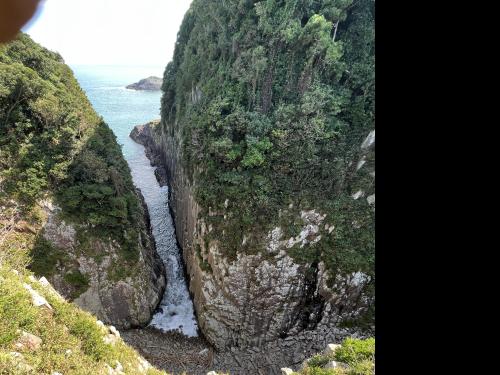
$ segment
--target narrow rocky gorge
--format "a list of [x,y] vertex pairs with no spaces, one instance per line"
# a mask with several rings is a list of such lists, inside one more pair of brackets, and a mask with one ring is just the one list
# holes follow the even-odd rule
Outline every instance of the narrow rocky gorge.
[[[154,374],[158,373],[203,375],[232,374],[310,374],[374,375],[375,292],[375,153],[374,0],[297,1],[253,0],[221,2],[193,0],[178,32],[172,59],[165,68],[162,78],[153,77],[128,85],[139,78],[161,73],[124,67],[75,67],[75,75],[59,53],[48,51],[23,34],[7,46],[0,45],[0,124],[0,197],[0,373],[15,373],[15,358],[37,373]],[[26,346],[27,337],[37,342]]]
[[156,312],[149,323],[149,325],[163,331],[178,331],[189,337],[197,337],[198,329],[194,312],[194,308],[188,290],[185,278],[183,261],[177,243],[173,222],[169,211],[168,194],[168,186],[159,184],[155,176],[156,169],[152,167],[142,149],[140,154],[129,160],[132,177],[136,186],[141,189],[144,197],[143,201],[150,215],[151,230],[157,253],[164,265],[168,286],[165,290],[163,296]]
[[[200,209],[193,197],[192,188],[185,176],[179,161],[179,148],[172,137],[166,137],[159,121],[134,127],[131,138],[144,145],[148,156],[154,166],[157,179],[163,183],[171,183],[170,202],[178,239],[188,271],[189,287],[193,296],[201,331],[215,350],[211,361],[204,362],[200,353],[205,349],[209,350],[210,346],[206,344],[187,351],[187,358],[194,357],[209,367],[203,365],[190,369],[197,374],[210,369],[240,373],[278,374],[280,370],[279,364],[286,363],[296,367],[306,358],[332,342],[339,342],[347,336],[362,337],[367,335],[358,329],[340,328],[337,323],[347,316],[355,317],[368,306],[371,300],[362,294],[363,288],[371,279],[361,272],[351,274],[344,278],[337,278],[333,288],[328,287],[324,264],[311,264],[312,273],[306,272],[303,267],[295,263],[284,251],[290,244],[316,241],[319,226],[329,227],[324,216],[314,211],[302,213],[306,225],[296,238],[285,239],[278,227],[266,237],[268,254],[247,255],[239,254],[235,261],[229,262],[218,253],[217,242],[209,243],[206,250],[205,237],[210,229],[198,215]],[[148,350],[142,353],[153,363],[161,366],[162,350],[155,354]],[[170,346],[171,338],[157,336],[153,341],[165,342],[160,347]],[[195,250],[197,245],[203,249],[201,254],[209,254],[203,259]],[[136,334],[132,334],[131,344],[138,338]]]

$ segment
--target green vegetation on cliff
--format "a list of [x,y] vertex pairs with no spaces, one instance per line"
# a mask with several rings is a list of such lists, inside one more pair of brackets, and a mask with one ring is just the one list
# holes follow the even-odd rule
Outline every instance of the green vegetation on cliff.
[[[375,127],[374,90],[374,0],[262,0],[218,1],[194,0],[181,26],[173,59],[164,72],[162,111],[162,130],[181,144],[183,168],[197,187],[196,198],[204,210],[204,215],[215,227],[214,234],[229,257],[237,251],[260,251],[264,244],[251,240],[242,245],[244,234],[267,233],[278,223],[288,236],[296,236],[303,225],[300,221],[300,211],[315,209],[328,216],[324,222],[335,226],[333,232],[320,227],[321,240],[302,249],[298,245],[289,252],[298,261],[311,264],[323,261],[333,275],[361,271],[371,276],[371,289],[374,282],[374,211],[365,198],[374,194],[374,147],[362,149],[361,144]],[[361,189],[363,200],[351,197]],[[208,209],[225,215],[211,214]]]
[[[70,69],[58,54],[51,52],[32,41],[27,35],[21,34],[15,41],[0,47],[0,205],[13,211],[3,219],[19,217],[35,227],[41,222],[36,205],[42,199],[51,197],[62,210],[60,217],[78,226],[80,237],[97,237],[106,241],[115,239],[120,245],[124,259],[135,260],[138,256],[138,239],[142,221],[142,210],[134,188],[129,170],[113,133],[93,109]],[[46,259],[55,254],[39,237],[33,247],[34,270],[39,269],[50,273],[50,267],[55,267],[55,260],[47,265]],[[68,279],[82,286],[82,280],[70,275]],[[2,222],[3,230],[7,231],[8,223]]]

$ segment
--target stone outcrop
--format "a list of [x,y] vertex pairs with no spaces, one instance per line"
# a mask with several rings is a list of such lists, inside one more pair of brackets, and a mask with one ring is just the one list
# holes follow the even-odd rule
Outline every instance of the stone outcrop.
[[[58,260],[54,274],[48,277],[56,290],[85,310],[91,312],[104,322],[123,328],[142,326],[149,322],[164,293],[166,282],[164,265],[156,251],[155,244],[149,225],[149,219],[146,206],[139,190],[138,194],[142,201],[144,212],[144,219],[146,230],[141,231],[137,239],[139,251],[138,260],[132,265],[123,261],[120,246],[116,241],[109,241],[99,238],[91,238],[90,243],[86,244],[92,251],[81,251],[76,229],[74,225],[67,223],[59,217],[60,210],[50,202],[44,202],[43,206],[47,215],[47,222],[43,229],[42,236],[57,249],[63,250],[65,254],[64,260]],[[86,280],[86,285],[80,285],[76,286],[69,282],[66,275],[78,273]]]
[[[267,252],[256,254],[238,253],[234,260],[229,260],[220,252],[220,245],[216,239],[208,241],[211,228],[200,215],[201,210],[194,197],[196,182],[190,183],[182,166],[178,134],[167,135],[157,122],[138,127],[132,132],[131,137],[145,146],[153,165],[162,165],[166,170],[170,187],[170,204],[175,222],[177,237],[182,249],[200,327],[206,338],[218,349],[231,349],[255,348],[256,360],[262,367],[269,357],[271,373],[280,369],[272,365],[273,357],[281,355],[269,351],[275,350],[280,353],[288,351],[294,359],[303,360],[306,353],[321,350],[328,342],[338,342],[343,337],[354,332],[337,326],[341,322],[359,317],[373,301],[362,293],[364,288],[371,278],[360,271],[345,275],[338,274],[332,281],[323,264],[298,264],[288,255],[286,250],[297,243],[301,246],[320,240],[319,227],[334,228],[335,223],[328,220],[319,210],[303,211],[301,215],[305,225],[297,237],[286,238],[279,226],[266,234]],[[268,348],[263,357],[258,348]],[[201,258],[194,249],[201,248]]]
[[[203,337],[187,338],[176,332],[163,333],[150,328],[121,331],[124,340],[135,348],[149,360],[153,365],[170,373],[205,374],[210,371],[222,374],[257,374],[261,375],[280,374],[280,368],[284,365],[300,368],[306,360],[324,349],[324,343],[330,342],[322,337],[320,333],[312,331],[308,332],[303,332],[297,337],[289,337],[260,345],[240,348],[234,346],[221,350],[215,350]],[[346,329],[339,328],[334,330],[335,335],[330,337],[343,337],[349,333]]]
[[143,79],[136,83],[131,84],[125,87],[128,89],[139,90],[152,91],[156,91],[161,90],[162,83],[162,79],[158,77],[150,76],[150,77]]
[[52,306],[47,302],[47,300],[36,291],[28,284],[25,283],[23,286],[30,293],[32,300],[32,304],[37,307],[43,307],[52,310]]
[[146,155],[151,162],[152,165],[157,166],[154,173],[161,187],[167,185],[167,171],[163,161],[161,149],[155,144],[151,130],[151,129],[159,125],[160,120],[155,120],[143,125],[139,125],[134,127],[130,135],[131,138],[136,142],[145,146]]
[[15,343],[14,346],[18,351],[35,351],[39,349],[43,342],[41,338],[30,333],[23,331],[22,331],[19,338],[18,339]]

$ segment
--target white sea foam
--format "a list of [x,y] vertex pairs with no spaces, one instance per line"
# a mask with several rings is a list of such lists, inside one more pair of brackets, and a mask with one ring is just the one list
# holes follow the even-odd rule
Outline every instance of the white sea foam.
[[189,337],[198,337],[198,329],[193,306],[185,280],[180,251],[177,245],[173,221],[168,206],[168,187],[159,187],[154,175],[154,168],[150,166],[148,159],[137,156],[133,160],[129,160],[134,182],[142,191],[149,211],[153,233],[156,243],[157,250],[165,265],[167,277],[167,287],[159,308],[149,325],[164,331],[178,331]]

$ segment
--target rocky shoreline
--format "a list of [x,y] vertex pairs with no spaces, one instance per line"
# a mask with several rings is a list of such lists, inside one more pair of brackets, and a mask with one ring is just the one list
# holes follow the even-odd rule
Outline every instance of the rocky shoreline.
[[323,350],[324,345],[297,345],[291,338],[267,344],[261,347],[248,347],[244,349],[232,347],[223,351],[217,351],[203,337],[189,338],[177,332],[168,332],[164,333],[152,328],[121,331],[121,336],[125,342],[134,347],[144,358],[157,367],[174,374],[206,375],[210,370],[222,374],[226,373],[246,375],[254,374],[265,375],[272,374],[279,375],[284,366],[300,369],[308,358]]

